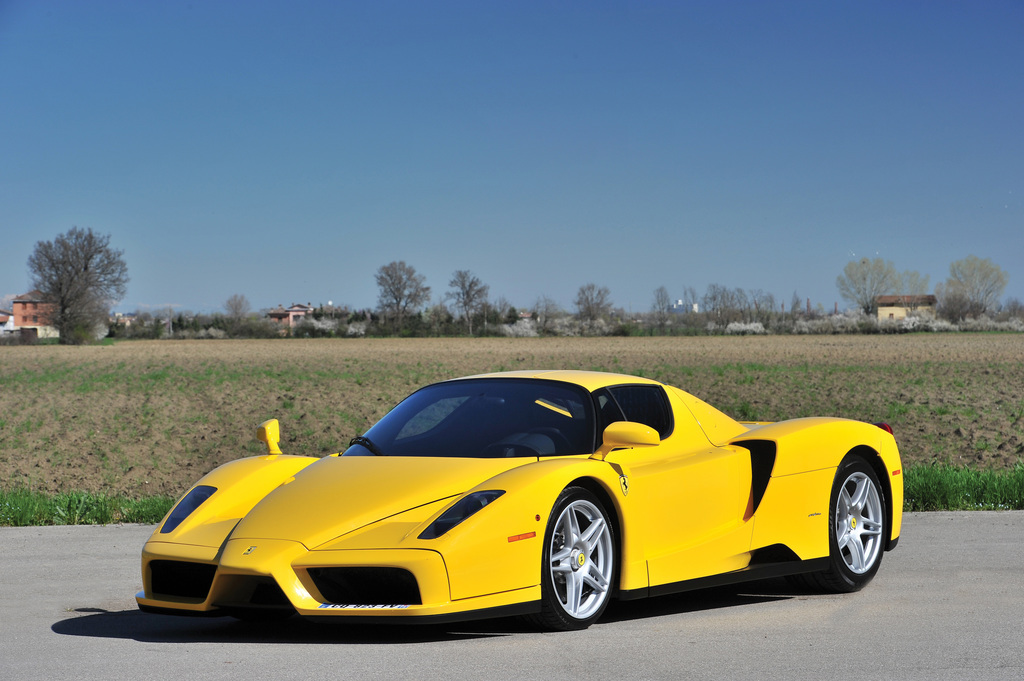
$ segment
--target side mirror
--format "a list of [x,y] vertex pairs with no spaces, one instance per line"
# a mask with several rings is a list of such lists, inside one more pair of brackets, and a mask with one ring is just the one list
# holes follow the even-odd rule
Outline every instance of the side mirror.
[[280,438],[280,427],[277,419],[271,419],[262,423],[258,426],[256,436],[258,440],[266,444],[268,451],[268,456],[273,456],[282,454],[279,444]]
[[590,457],[599,460],[603,460],[607,454],[616,449],[655,446],[660,444],[660,436],[658,432],[649,426],[637,422],[621,421],[610,424],[603,432],[603,445]]

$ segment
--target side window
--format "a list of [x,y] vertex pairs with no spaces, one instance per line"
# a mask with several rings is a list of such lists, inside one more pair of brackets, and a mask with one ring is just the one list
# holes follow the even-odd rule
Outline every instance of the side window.
[[611,387],[608,391],[614,399],[626,420],[645,424],[657,430],[662,440],[668,437],[673,429],[673,421],[667,398],[662,388],[654,385],[631,385]]
[[603,388],[595,392],[595,397],[597,401],[598,411],[598,432],[599,436],[608,425],[615,422],[627,420],[623,414],[620,407],[607,388]]

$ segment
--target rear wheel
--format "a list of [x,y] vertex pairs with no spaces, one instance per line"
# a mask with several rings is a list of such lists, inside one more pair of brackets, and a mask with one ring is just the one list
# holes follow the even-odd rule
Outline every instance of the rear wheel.
[[878,570],[884,550],[887,521],[884,491],[873,469],[864,459],[856,455],[848,455],[837,469],[831,495],[829,524],[830,566],[827,571],[804,576],[808,585],[821,590],[833,592],[850,592],[858,590],[868,583]]
[[591,492],[579,487],[570,487],[563,491],[556,502],[550,516],[545,536],[542,567],[542,612],[533,619],[544,629],[575,630],[587,628],[600,617],[609,601],[615,573],[615,552],[614,529],[600,501]]

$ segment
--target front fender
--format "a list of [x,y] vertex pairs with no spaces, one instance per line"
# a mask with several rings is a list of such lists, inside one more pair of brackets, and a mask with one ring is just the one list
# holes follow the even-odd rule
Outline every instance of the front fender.
[[447,504],[410,535],[410,545],[436,550],[442,554],[449,575],[452,599],[456,600],[539,585],[542,572],[543,544],[550,513],[560,493],[575,481],[583,479],[600,486],[616,507],[608,511],[623,518],[617,471],[612,464],[583,457],[561,457],[546,459],[499,474],[467,492],[501,489],[507,493],[439,538],[427,540],[412,539],[445,511]]
[[162,532],[163,526],[173,508],[157,527],[149,541],[163,543],[179,543],[197,546],[220,547],[238,521],[268,494],[282,483],[319,459],[315,457],[280,455],[270,455],[239,459],[225,464],[208,473],[189,490],[201,485],[213,487],[217,490],[171,532]]

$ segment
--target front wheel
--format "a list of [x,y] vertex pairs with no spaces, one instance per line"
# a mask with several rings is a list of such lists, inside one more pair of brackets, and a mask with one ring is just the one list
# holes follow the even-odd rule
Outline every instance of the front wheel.
[[542,612],[534,619],[543,629],[574,630],[585,629],[598,619],[610,600],[615,570],[615,552],[614,529],[600,501],[590,491],[577,487],[570,487],[563,491],[553,507],[545,535],[542,568]]
[[878,570],[884,550],[887,522],[884,492],[874,471],[863,458],[851,454],[838,467],[831,495],[829,526],[830,566],[827,571],[806,576],[810,585],[825,591],[845,593],[859,590],[869,582]]

